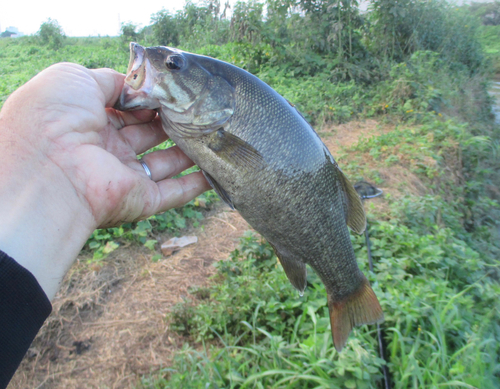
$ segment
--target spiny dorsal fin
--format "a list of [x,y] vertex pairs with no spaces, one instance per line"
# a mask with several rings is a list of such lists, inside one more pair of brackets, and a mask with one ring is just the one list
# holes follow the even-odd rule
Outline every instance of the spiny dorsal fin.
[[353,327],[365,324],[372,324],[382,322],[384,318],[383,312],[378,300],[367,279],[365,277],[359,289],[354,293],[341,301],[335,301],[331,294],[327,292],[327,297],[329,309],[331,325],[331,329],[335,347],[338,352],[342,350],[346,343],[349,335]]
[[349,227],[355,232],[359,234],[363,233],[366,227],[366,218],[362,201],[354,187],[340,169],[336,166],[339,178],[342,184],[343,189],[345,194],[346,204],[346,222]]
[[302,261],[287,257],[281,254],[275,246],[269,242],[273,248],[281,264],[284,269],[288,279],[295,288],[301,293],[304,291],[307,285],[307,272],[306,265]]

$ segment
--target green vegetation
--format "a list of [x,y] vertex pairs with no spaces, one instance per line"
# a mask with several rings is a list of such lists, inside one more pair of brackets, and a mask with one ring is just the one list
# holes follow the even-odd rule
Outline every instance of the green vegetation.
[[495,73],[500,73],[500,4],[499,0],[494,2],[486,3],[472,3],[469,9],[474,16],[478,18],[482,24],[479,38],[484,50],[485,54],[490,60]]
[[[369,276],[385,312],[385,328],[389,366],[396,388],[419,387],[496,388],[499,383],[499,327],[500,314],[497,296],[500,291],[498,259],[500,245],[494,238],[495,231],[484,226],[471,233],[467,231],[470,222],[463,217],[471,203],[467,198],[467,185],[456,185],[454,177],[445,170],[456,155],[474,155],[484,146],[485,138],[471,135],[466,126],[429,117],[425,125],[402,127],[387,134],[363,140],[345,152],[368,153],[373,159],[371,166],[385,167],[389,163],[406,167],[418,175],[435,193],[420,197],[409,196],[398,202],[392,202],[389,221],[377,221],[369,214],[370,232],[375,269]],[[339,355],[332,345],[324,287],[313,272],[309,273],[307,290],[303,298],[291,287],[270,246],[253,235],[246,235],[228,261],[218,263],[214,283],[207,289],[192,289],[190,298],[175,307],[171,314],[172,328],[195,342],[204,342],[203,352],[187,346],[177,357],[173,367],[162,372],[162,376],[144,380],[144,387],[177,387],[204,388],[208,382],[214,387],[240,388],[329,388],[333,387],[362,388],[376,387],[381,378],[380,367],[383,362],[377,356],[377,345],[373,327],[366,326],[355,330],[345,350]],[[368,273],[366,246],[362,235],[351,238],[363,272]],[[495,202],[487,208],[498,216],[500,208]],[[356,167],[348,163],[351,175],[356,175]],[[481,213],[473,209],[470,214]]]
[[[375,272],[368,273],[364,237],[351,237],[363,271],[368,275],[384,309],[388,364],[396,388],[423,387],[500,388],[499,236],[500,130],[491,117],[487,87],[493,71],[500,71],[500,54],[497,3],[453,7],[439,0],[423,1],[374,0],[368,13],[360,13],[357,2],[325,0],[238,2],[230,12],[217,1],[210,0],[198,5],[189,3],[174,15],[164,9],[152,15],[152,25],[139,31],[133,24],[123,25],[121,38],[64,38],[56,22],[48,20],[36,37],[0,40],[0,106],[10,93],[53,62],[72,61],[91,68],[110,67],[125,72],[128,61],[128,40],[137,40],[144,45],[170,45],[228,61],[257,75],[293,103],[315,127],[371,117],[396,126],[390,133],[362,139],[336,156],[352,180],[364,178],[382,184],[382,169],[401,168],[416,176],[427,189],[425,196],[409,195],[396,201],[388,192],[389,208],[382,216],[369,215]],[[206,289],[193,288],[190,297],[174,308],[169,317],[171,328],[186,338],[186,343],[171,367],[144,378],[142,386],[156,388],[380,388],[382,359],[378,359],[376,333],[372,326],[357,328],[341,355],[332,346],[324,288],[312,270],[308,277],[309,286],[302,298],[292,289],[268,244],[249,233],[228,260],[219,263],[212,284]],[[196,226],[203,216],[199,204],[216,200],[212,192],[186,206],[146,220],[94,232],[84,251],[95,260],[105,260],[106,255],[125,241],[149,246],[153,255],[159,231],[177,235],[187,226]]]
[[42,45],[38,36],[28,36],[20,38],[0,40],[0,107],[10,94],[42,70],[55,63],[62,62],[74,62],[90,68],[110,67],[122,72],[126,71],[128,63],[129,54],[117,38],[65,38],[62,47],[55,49],[49,45]]
[[496,74],[500,73],[500,25],[493,26],[489,25],[487,26],[482,26],[481,40],[486,56],[490,59],[493,69]]
[[49,18],[47,22],[42,23],[38,32],[37,31],[37,35],[39,42],[43,45],[49,46],[51,49],[56,50],[62,47],[66,37],[63,31],[58,22]]

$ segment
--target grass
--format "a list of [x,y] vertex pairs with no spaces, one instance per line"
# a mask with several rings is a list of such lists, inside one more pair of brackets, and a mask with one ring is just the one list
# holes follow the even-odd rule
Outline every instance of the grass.
[[[309,279],[310,285],[302,299],[292,288],[272,255],[260,256],[264,243],[248,235],[230,261],[220,263],[217,281],[195,306],[188,302],[179,304],[172,314],[172,326],[195,340],[199,335],[204,345],[203,350],[195,350],[188,346],[177,356],[173,366],[143,381],[144,387],[235,388],[376,388],[381,380],[380,366],[384,362],[377,357],[376,334],[372,325],[356,329],[349,339],[346,349],[340,354],[333,348],[326,307],[324,288],[313,273]],[[495,323],[500,319],[496,297],[500,290],[495,280],[489,277],[487,264],[464,242],[456,238],[450,230],[443,229],[436,235],[422,235],[396,222],[373,222],[370,230],[376,273],[371,275],[372,283],[386,314],[385,329],[389,366],[396,388],[421,387],[461,387],[494,388],[499,384],[498,329]],[[353,241],[359,259],[366,258],[366,250],[361,237]]]
[[[375,270],[369,277],[385,313],[384,330],[389,368],[395,388],[445,387],[450,388],[497,388],[500,384],[500,339],[499,266],[497,258],[498,241],[490,238],[487,251],[483,232],[471,233],[465,230],[463,216],[465,188],[458,187],[451,191],[453,169],[461,169],[461,165],[447,164],[459,151],[466,156],[477,141],[466,126],[430,116],[423,126],[403,126],[389,133],[363,140],[346,151],[373,156],[372,170],[386,165],[386,155],[398,155],[397,163],[413,170],[435,192],[422,196],[409,196],[391,202],[390,220],[379,221],[370,216],[370,234]],[[147,388],[377,388],[382,384],[381,366],[384,362],[378,358],[375,328],[369,325],[355,329],[342,353],[337,353],[332,346],[324,287],[314,273],[309,272],[307,292],[301,298],[290,285],[269,246],[255,235],[247,234],[229,260],[217,264],[218,272],[208,290],[192,290],[191,297],[174,308],[169,318],[172,328],[187,337],[188,342],[170,368],[144,379],[142,385]],[[363,236],[352,236],[352,242],[362,270],[367,274],[366,251]],[[419,158],[433,168],[431,175],[427,166],[418,163]]]
[[[463,212],[472,202],[467,199],[467,186],[455,185],[454,178],[464,167],[456,162],[457,154],[465,158],[484,146],[485,139],[472,135],[468,126],[429,115],[422,125],[402,125],[392,132],[360,141],[344,152],[371,156],[371,170],[387,166],[388,156],[397,156],[389,164],[398,164],[414,172],[430,188],[430,193],[422,196],[411,195],[391,202],[390,220],[381,221],[370,219],[370,233],[375,270],[369,277],[385,312],[384,330],[389,368],[395,388],[445,387],[450,388],[497,388],[500,384],[500,327],[499,283],[498,241],[481,229],[473,233],[466,231]],[[171,328],[186,336],[189,341],[170,368],[143,380],[143,387],[174,388],[376,388],[382,384],[381,366],[384,362],[378,358],[375,328],[371,325],[357,328],[340,355],[332,346],[324,288],[314,273],[309,272],[307,293],[301,298],[289,284],[270,247],[256,236],[250,234],[242,238],[240,246],[228,261],[217,263],[218,272],[208,290],[193,290],[191,298],[176,306],[169,317]],[[352,241],[362,270],[368,274],[366,261],[367,253],[363,237],[353,236]],[[347,169],[355,175],[360,166],[354,165]],[[500,209],[496,203],[489,212]],[[202,349],[193,348],[202,343]]]
[[120,40],[115,38],[67,38],[63,47],[57,50],[39,44],[34,37],[28,36],[15,39],[0,39],[0,107],[10,94],[41,71],[54,63],[63,62],[73,62],[91,68],[109,67],[122,72],[126,71],[129,57],[128,48],[122,44]]
[[[256,73],[298,107],[310,121],[318,125],[344,122],[356,118],[373,117],[398,124],[392,132],[361,141],[344,152],[350,177],[368,177],[381,184],[384,180],[378,170],[388,167],[401,167],[415,174],[426,186],[428,193],[389,200],[390,210],[378,220],[370,219],[370,234],[376,272],[368,274],[364,238],[353,235],[352,240],[361,268],[369,277],[386,315],[384,330],[390,371],[396,388],[500,388],[499,267],[498,223],[500,210],[488,187],[499,187],[498,130],[488,119],[489,106],[484,75],[472,75],[463,69],[452,68],[433,52],[416,52],[404,62],[391,64],[387,77],[371,85],[334,81],[328,73],[292,77],[265,59],[267,46],[228,45],[206,47],[200,51],[243,66]],[[191,296],[174,308],[168,318],[171,328],[185,337],[187,342],[170,367],[144,378],[141,386],[152,388],[380,388],[382,360],[378,358],[376,335],[373,325],[355,329],[342,353],[337,353],[332,344],[324,288],[313,271],[309,272],[307,292],[301,298],[290,285],[269,245],[255,236],[247,234],[228,260],[217,264],[217,274],[209,288],[191,290]],[[67,38],[58,51],[39,45],[33,37],[0,40],[0,106],[13,91],[50,64],[70,60],[92,68],[107,66],[125,72],[128,60],[127,45],[118,38]],[[199,198],[185,206],[141,222],[95,231],[84,249],[93,260],[101,261],[120,244],[128,241],[144,245],[156,253],[157,233],[179,234],[187,227],[197,225],[202,217]],[[494,55],[494,38],[485,35],[485,44]],[[200,200],[210,203],[216,198],[212,191]]]

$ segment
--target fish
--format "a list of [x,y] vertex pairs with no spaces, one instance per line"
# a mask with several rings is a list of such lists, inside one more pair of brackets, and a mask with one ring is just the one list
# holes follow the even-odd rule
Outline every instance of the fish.
[[307,286],[307,264],[311,266],[325,285],[334,346],[339,353],[345,346],[353,327],[383,321],[383,312],[379,302],[365,275],[359,269],[351,242],[348,227],[360,235],[366,227],[366,219],[361,199],[313,128],[293,105],[257,77],[231,64],[213,58],[163,46],[145,47],[133,42],[130,45],[130,60],[123,88],[115,108],[120,110],[157,109],[165,132],[199,167],[219,197],[233,209],[238,211],[245,220],[268,241],[273,248],[291,284],[302,294]]

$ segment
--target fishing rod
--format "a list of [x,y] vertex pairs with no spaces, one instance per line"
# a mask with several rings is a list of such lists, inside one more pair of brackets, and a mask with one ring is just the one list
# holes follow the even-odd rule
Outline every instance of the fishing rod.
[[[384,339],[384,330],[378,322],[377,324],[377,333],[379,349],[379,356],[385,363],[382,367],[384,378],[384,389],[391,389],[391,379],[385,356],[385,351],[386,347]],[[363,202],[367,199],[375,198],[383,194],[382,190],[365,181],[360,181],[354,185],[354,187]],[[374,271],[368,228],[368,222],[367,220],[365,231],[365,236],[370,272]]]

